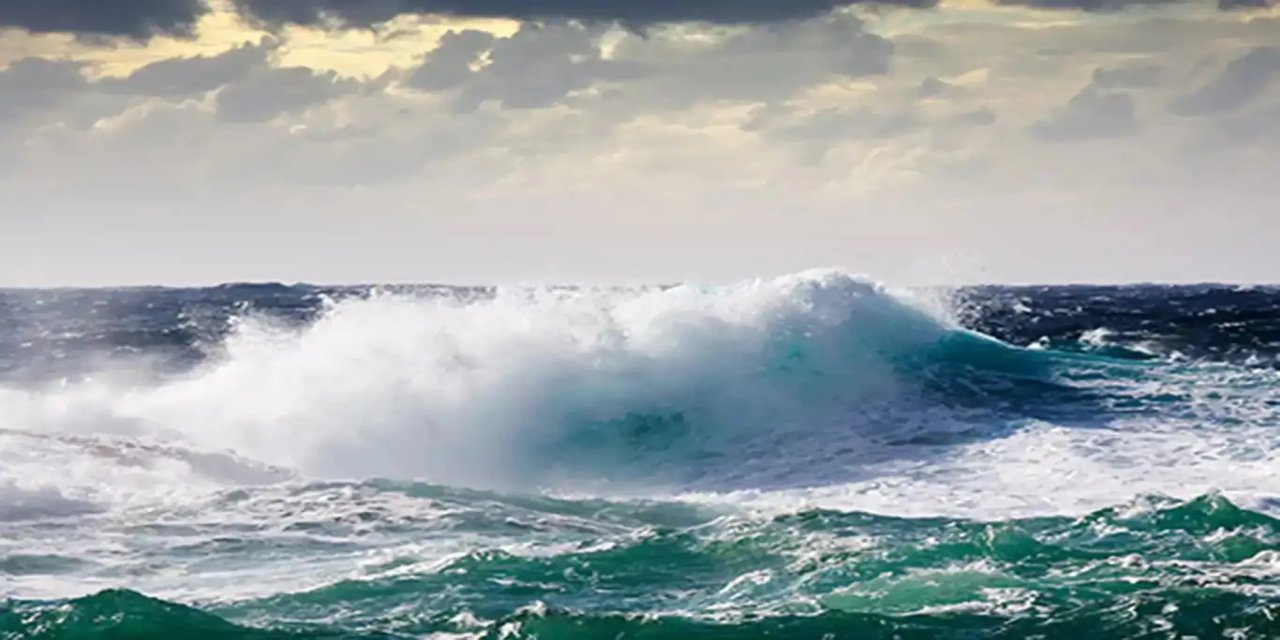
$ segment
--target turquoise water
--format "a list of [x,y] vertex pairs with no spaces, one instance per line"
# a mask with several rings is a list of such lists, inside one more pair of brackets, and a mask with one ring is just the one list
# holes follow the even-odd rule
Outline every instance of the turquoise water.
[[[426,484],[381,483],[300,487],[290,497],[345,506],[341,516],[240,532],[150,528],[151,539],[168,538],[162,562],[195,570],[250,574],[259,562],[298,565],[343,559],[360,568],[350,578],[291,593],[226,602],[195,600],[184,605],[117,588],[66,601],[11,600],[0,614],[0,628],[7,638],[144,637],[237,638],[311,637],[414,638],[454,632],[486,637],[598,638],[631,637],[1003,637],[1271,637],[1280,632],[1280,521],[1211,495],[1184,502],[1151,498],[1077,517],[1047,517],[986,522],[940,518],[894,518],[854,512],[811,510],[769,517],[668,503],[562,500],[455,491]],[[485,541],[475,549],[424,558],[423,548],[458,537]],[[61,563],[57,557],[30,557],[24,562],[7,558],[7,572],[47,572]],[[420,519],[386,510],[386,496],[430,504]]]

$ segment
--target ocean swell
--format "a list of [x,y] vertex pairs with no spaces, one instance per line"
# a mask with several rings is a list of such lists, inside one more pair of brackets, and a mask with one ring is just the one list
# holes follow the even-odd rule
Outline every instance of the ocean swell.
[[[598,480],[680,486],[727,486],[746,481],[762,485],[825,481],[805,476],[836,440],[844,457],[875,454],[886,443],[972,429],[972,421],[949,409],[1020,401],[1016,395],[988,398],[1018,384],[1058,389],[1045,376],[1048,358],[965,331],[922,305],[839,271],[818,271],[721,287],[686,286],[638,289],[512,289],[479,299],[434,295],[377,294],[333,302],[314,322],[298,328],[255,315],[243,316],[205,363],[182,375],[147,384],[117,385],[110,376],[52,391],[0,390],[10,429],[41,433],[118,434],[183,443],[206,450],[228,450],[318,477],[413,477],[474,486],[576,486]],[[773,467],[748,479],[749,467],[771,450]]]

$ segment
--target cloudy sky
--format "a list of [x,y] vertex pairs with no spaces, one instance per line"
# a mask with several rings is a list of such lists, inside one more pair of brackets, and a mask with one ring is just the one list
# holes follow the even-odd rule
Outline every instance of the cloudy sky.
[[336,282],[664,281],[765,275],[817,266],[840,266],[893,282],[1028,281],[1280,281],[1280,8],[1262,0],[899,0],[848,4],[836,0],[6,0],[0,3],[0,286],[206,283],[253,280]]

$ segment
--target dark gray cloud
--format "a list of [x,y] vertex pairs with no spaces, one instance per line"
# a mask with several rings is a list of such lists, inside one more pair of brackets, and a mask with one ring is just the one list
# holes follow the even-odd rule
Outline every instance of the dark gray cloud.
[[[812,18],[840,7],[864,3],[926,8],[937,6],[938,0],[231,0],[238,11],[248,19],[270,25],[294,24],[368,28],[405,14],[506,18],[521,20],[567,19],[591,22],[616,22],[636,27],[662,23],[699,21],[721,24],[753,24]],[[37,33],[64,32],[90,37],[121,37],[142,40],[158,35],[190,36],[199,18],[210,10],[208,0],[0,0],[0,28],[15,28]],[[1038,8],[1100,12],[1119,11],[1133,6],[1173,4],[1185,0],[994,0],[1000,4]],[[1217,0],[1220,10],[1267,7],[1275,0]]]
[[204,0],[0,0],[0,28],[16,28],[38,33],[57,32],[69,32],[83,35],[124,37],[142,40],[161,34],[183,36],[190,35],[196,22],[208,9]]
[[1124,89],[1154,87],[1160,83],[1162,71],[1159,67],[1151,66],[1129,66],[1113,68],[1096,68],[1092,77],[1092,85],[1101,89]]
[[[721,24],[770,23],[816,17],[842,6],[865,3],[927,8],[936,6],[939,0],[231,0],[238,11],[251,20],[271,25],[294,24],[368,28],[405,14],[506,18],[521,20],[565,19],[619,23],[639,27],[660,23],[699,21]],[[190,36],[199,18],[210,10],[208,0],[0,0],[0,28],[17,28],[37,33],[64,32],[91,37],[121,37],[142,40],[158,35]],[[1184,0],[995,0],[1001,4],[1047,9],[1070,9],[1098,12],[1116,11],[1137,5],[1171,4]],[[1217,0],[1222,10],[1267,7],[1275,0]]]
[[950,118],[949,122],[956,125],[976,127],[990,126],[996,123],[998,119],[996,114],[990,107],[981,107],[970,111],[962,113]]
[[700,103],[731,101],[771,104],[785,101],[806,88],[831,80],[885,75],[891,71],[894,49],[893,41],[865,31],[862,22],[852,14],[838,13],[818,19],[743,30],[710,43],[693,47],[677,35],[628,36],[614,46],[610,60],[633,65],[629,71],[643,75],[640,81],[628,83],[629,89],[621,99],[626,109],[679,110]]
[[995,0],[997,4],[1023,6],[1040,9],[1073,10],[1079,10],[1091,12],[1116,12],[1136,6],[1176,4],[1184,0]]
[[244,77],[254,70],[267,67],[269,54],[274,43],[264,42],[258,45],[243,45],[213,56],[195,56],[163,59],[140,67],[124,78],[103,80],[99,84],[105,89],[133,95],[176,96],[207,92]]
[[926,99],[940,96],[954,90],[954,86],[933,76],[930,76],[923,79],[917,87],[916,96],[922,99]]
[[1032,125],[1031,134],[1043,140],[1057,142],[1067,142],[1120,137],[1136,132],[1138,127],[1134,105],[1130,94],[1104,91],[1091,84],[1075,96],[1061,109],[1051,116]]
[[1269,7],[1273,4],[1273,0],[1218,0],[1218,8],[1225,11],[1234,10],[1260,9]]
[[49,109],[62,103],[83,91],[89,84],[82,72],[83,64],[69,61],[57,61],[40,58],[24,58],[14,62],[0,73],[0,121],[13,119],[25,113]]
[[[367,0],[234,0],[242,12],[258,20],[271,24],[336,24],[365,27],[384,22],[399,15],[412,13],[531,20],[555,18],[615,22],[639,26],[668,22],[702,21],[725,24],[762,23],[813,17],[862,0],[380,0],[371,2]],[[934,6],[937,0],[881,0],[885,4],[924,7]]]
[[333,72],[320,73],[305,67],[282,67],[262,69],[224,87],[218,91],[216,98],[216,111],[219,119],[228,122],[262,122],[270,120],[283,113],[322,104],[336,97],[357,90],[359,83],[353,80],[342,78]]
[[573,26],[539,26],[527,24],[511,37],[499,40],[488,54],[489,64],[476,73],[476,81],[466,86],[457,104],[460,110],[471,111],[485,101],[494,100],[506,108],[539,108],[552,105],[572,92],[585,88],[597,82],[629,77],[631,65],[603,59],[595,30]]
[[31,57],[16,60],[0,72],[0,173],[13,170],[23,165],[30,150],[25,143],[31,134],[46,124],[57,123],[59,129],[76,129],[89,125],[100,116],[116,112],[121,107],[120,100],[92,95],[92,84],[82,72],[86,64],[66,60],[52,60]]
[[473,76],[472,65],[478,62],[483,55],[492,49],[497,38],[486,32],[474,30],[465,30],[460,32],[450,31],[441,38],[437,47],[429,53],[423,64],[410,72],[404,81],[407,86],[425,91],[438,91],[454,88],[464,83]]
[[[505,108],[542,108],[556,103],[573,92],[603,81],[633,78],[638,69],[635,65],[603,58],[598,40],[600,29],[574,24],[543,25],[527,23],[509,38],[498,38],[479,31],[450,32],[426,57],[423,64],[411,70],[404,79],[405,86],[426,91],[459,90],[454,105],[458,111],[469,112],[491,100]],[[481,68],[472,68],[483,57],[487,61]]]
[[1174,113],[1186,116],[1199,116],[1233,111],[1243,107],[1264,93],[1271,81],[1280,71],[1280,49],[1269,47],[1257,47],[1240,57],[1228,63],[1219,75],[1202,87],[1174,101],[1171,107]]

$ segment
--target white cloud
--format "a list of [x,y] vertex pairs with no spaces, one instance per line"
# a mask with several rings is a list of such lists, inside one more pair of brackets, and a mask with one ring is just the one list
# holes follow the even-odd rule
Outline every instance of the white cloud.
[[[508,36],[462,29],[427,47],[419,64],[370,79],[346,78],[290,59],[288,35],[211,55],[176,57],[140,67],[122,78],[100,78],[80,61],[27,59],[0,71],[0,196],[16,210],[39,210],[43,220],[5,220],[23,233],[110,236],[119,248],[141,246],[128,233],[156,233],[176,242],[201,242],[201,234],[280,238],[294,261],[282,267],[264,246],[239,274],[207,278],[251,278],[283,269],[301,278],[332,279],[342,271],[313,252],[341,249],[345,240],[364,246],[346,263],[361,276],[481,280],[506,271],[581,274],[597,263],[602,273],[671,278],[684,272],[772,270],[843,261],[872,271],[907,269],[914,255],[951,251],[993,256],[996,277],[1033,277],[1011,266],[1032,251],[1008,246],[1051,238],[1105,255],[1122,242],[1095,238],[1108,223],[1124,229],[1158,227],[1157,237],[1190,247],[1197,216],[1219,200],[1240,229],[1267,213],[1248,202],[1279,196],[1266,159],[1280,151],[1273,80],[1265,47],[1278,22],[1100,16],[1053,24],[928,22],[891,35],[877,15],[842,11],[807,20],[739,26],[669,25],[638,33],[568,22],[526,25]],[[1041,277],[1083,268],[1049,247]],[[623,236],[638,247],[605,255],[589,247],[597,238]],[[1244,273],[1257,256],[1244,251],[1222,273]],[[188,273],[213,274],[223,267],[210,257]],[[658,268],[647,256],[669,255]]]

